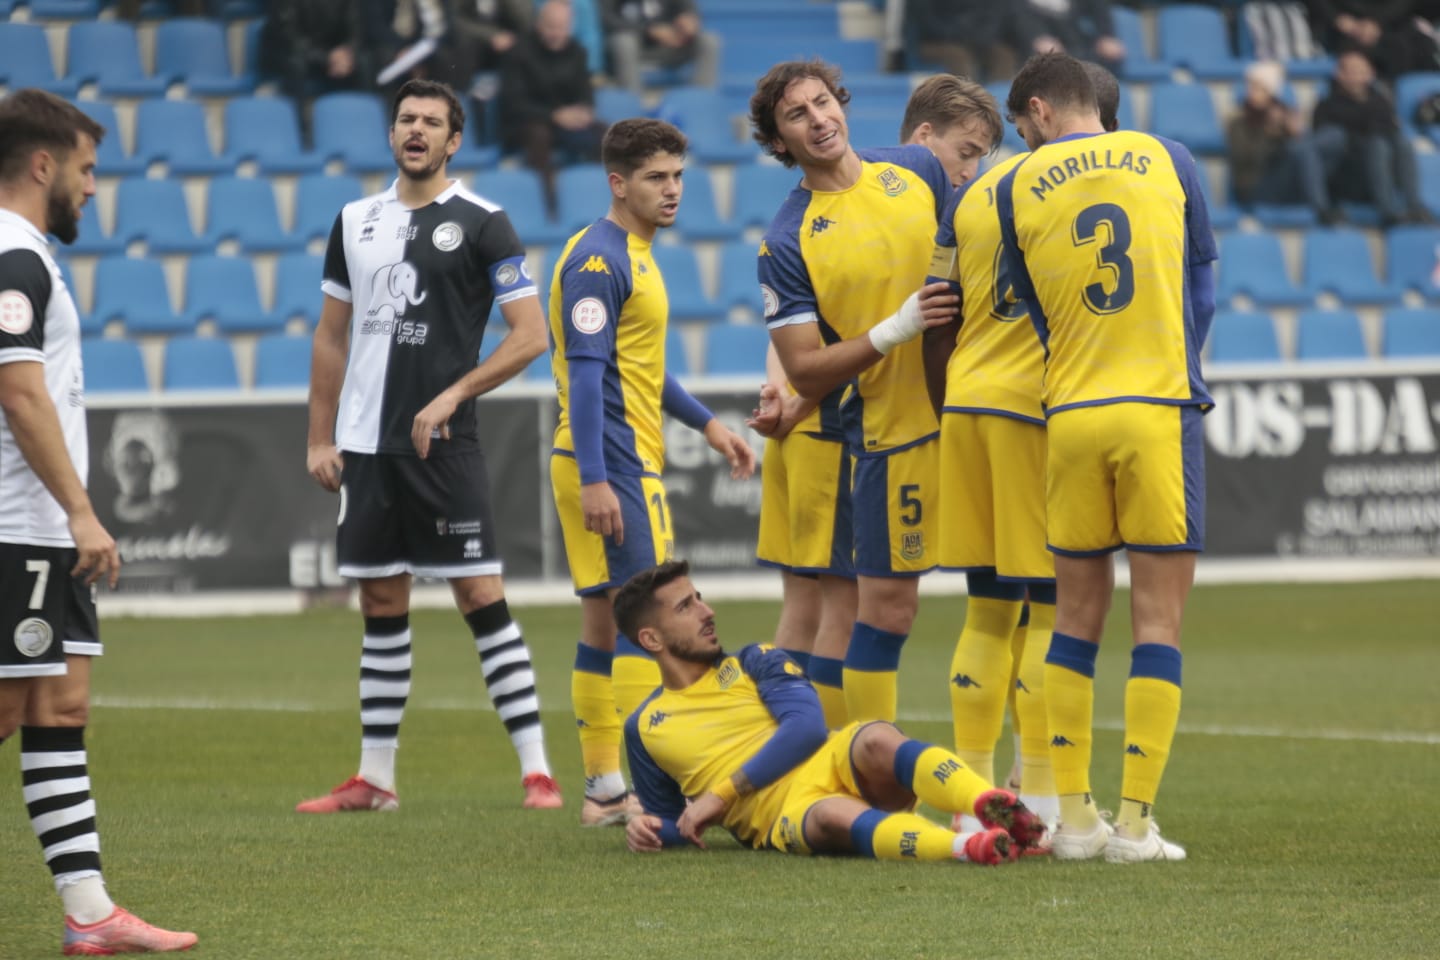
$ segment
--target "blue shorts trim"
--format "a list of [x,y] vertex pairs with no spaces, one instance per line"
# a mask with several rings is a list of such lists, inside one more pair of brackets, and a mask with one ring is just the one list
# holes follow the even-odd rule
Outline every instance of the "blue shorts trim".
[[899,453],[932,441],[938,440],[941,434],[938,430],[915,440],[882,450],[857,450],[855,444],[851,443],[851,455],[856,458],[864,459],[885,457]]
[[1061,549],[1047,543],[1047,549],[1058,556],[1077,558],[1089,558],[1109,555],[1128,547],[1123,543],[1088,551],[1078,551]]
[[1045,426],[1045,421],[1044,417],[1037,418],[1005,410],[994,408],[959,406],[943,406],[941,414],[962,414],[996,416],[1012,419],[1039,426]]

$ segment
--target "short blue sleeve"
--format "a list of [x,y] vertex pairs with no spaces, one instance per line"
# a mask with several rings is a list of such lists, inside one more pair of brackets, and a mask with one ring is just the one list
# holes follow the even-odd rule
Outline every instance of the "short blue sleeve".
[[607,360],[615,353],[615,330],[622,308],[632,289],[628,263],[613,255],[597,252],[581,240],[572,249],[561,270],[562,303],[561,318],[564,335],[564,356],[568,359],[583,357]]
[[1199,174],[1193,157],[1185,146],[1175,141],[1156,136],[1157,140],[1164,146],[1171,158],[1186,197],[1187,263],[1192,264],[1208,263],[1218,259],[1218,251]]
[[757,260],[757,275],[760,283],[766,324],[772,329],[793,324],[818,322],[819,310],[812,281],[799,246],[799,230],[808,203],[809,191],[795,190],[780,211],[761,245]]

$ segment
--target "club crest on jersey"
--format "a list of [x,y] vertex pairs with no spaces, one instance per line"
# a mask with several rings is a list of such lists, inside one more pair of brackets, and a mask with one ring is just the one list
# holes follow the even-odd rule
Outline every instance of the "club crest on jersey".
[[888,196],[897,196],[905,192],[908,187],[908,182],[901,177],[893,168],[887,168],[878,175],[879,182]]
[[23,655],[30,658],[37,658],[47,652],[52,645],[54,637],[53,627],[45,620],[34,616],[21,621],[16,627],[14,633],[15,648]]
[[514,285],[518,280],[520,276],[520,271],[515,265],[506,263],[500,266],[496,272],[496,280],[499,285],[503,287],[508,287]]
[[460,245],[463,239],[463,230],[457,223],[447,221],[436,227],[432,234],[432,242],[437,249],[443,252],[451,251]]
[[740,678],[740,670],[735,659],[731,658],[724,661],[717,673],[717,683],[721,690],[727,689]]
[[380,218],[383,209],[383,205],[381,201],[375,201],[367,210],[363,218],[362,222],[368,222],[376,220]]
[[572,324],[580,332],[586,334],[596,334],[604,328],[608,319],[606,308],[600,300],[592,297],[586,297],[576,302],[572,308],[571,315]]
[[31,302],[25,294],[17,290],[7,290],[0,293],[0,331],[14,335],[21,335],[30,330],[33,323],[34,314]]
[[761,283],[761,289],[764,317],[769,318],[774,316],[778,313],[779,305],[779,298],[776,292],[767,284]]
[[923,532],[916,531],[902,534],[901,554],[905,560],[917,560],[924,556],[924,545]]

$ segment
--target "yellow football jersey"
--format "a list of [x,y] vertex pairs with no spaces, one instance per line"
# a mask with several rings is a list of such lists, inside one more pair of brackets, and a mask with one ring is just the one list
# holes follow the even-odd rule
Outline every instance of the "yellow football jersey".
[[828,737],[817,694],[798,666],[786,653],[773,646],[755,644],[724,658],[683,691],[660,688],[627,719],[624,731],[627,754],[636,791],[647,813],[658,815],[670,825],[684,812],[686,799],[700,796],[743,769],[757,790],[735,800],[721,824],[744,844],[761,847],[780,811],[794,773]]
[[1071,135],[1041,147],[1012,168],[997,185],[997,207],[1015,294],[1030,302],[1032,322],[1048,352],[1043,396],[1049,415],[1069,407],[1130,401],[1207,406],[1212,403],[1200,373],[1200,342],[1189,292],[1190,267],[1216,260],[1217,252],[1193,158],[1182,144],[1130,130],[1111,133]]
[[604,401],[603,455],[607,472],[632,475],[661,473],[664,456],[661,398],[665,379],[665,351],[668,317],[668,300],[663,280],[652,257],[651,243],[631,234],[608,219],[600,219],[569,239],[554,270],[549,301],[549,340],[559,404],[559,420],[552,440],[556,451],[574,454],[570,429],[569,362],[576,358],[595,358],[606,364],[602,386]]
[[[854,186],[842,191],[814,191],[801,187],[793,191],[768,229],[757,263],[768,326],[772,329],[799,323],[818,323],[822,339],[828,344],[861,336],[877,322],[896,312],[908,296],[922,286],[932,253],[936,224],[950,193],[949,179],[937,158],[923,145],[861,150],[862,172]],[[907,445],[937,432],[938,425],[926,391],[920,338],[897,347],[857,378],[858,389],[845,399],[842,414],[844,431],[856,452],[880,452]],[[833,427],[823,434],[838,437]]]

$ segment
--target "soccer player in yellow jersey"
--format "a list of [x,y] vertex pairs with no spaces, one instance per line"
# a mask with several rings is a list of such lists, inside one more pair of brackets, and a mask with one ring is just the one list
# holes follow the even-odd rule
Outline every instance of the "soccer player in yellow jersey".
[[587,789],[580,820],[585,826],[621,823],[634,809],[620,772],[620,719],[659,684],[659,676],[646,654],[617,637],[611,609],[612,593],[631,575],[673,555],[673,532],[661,475],[663,460],[662,412],[703,433],[709,445],[727,458],[737,479],[752,474],[756,457],[746,441],[722,424],[664,370],[668,309],[667,292],[650,250],[656,231],[674,224],[681,197],[686,138],[670,124],[650,119],[629,119],[612,125],[601,146],[612,199],[609,213],[568,240],[555,269],[549,304],[550,343],[559,407],[551,464],[551,481],[573,583],[581,599],[582,629],[572,676],[572,697],[580,734]]
[[[1200,374],[1200,352],[1213,315],[1215,245],[1194,161],[1182,144],[1131,131],[1104,132],[1091,83],[1080,62],[1062,53],[1034,56],[1015,78],[1006,108],[1032,152],[998,181],[996,203],[1011,280],[1047,352],[1042,399],[1047,417],[1046,484],[1047,540],[1055,559],[1058,596],[1055,629],[1046,661],[1045,684],[1052,764],[1061,810],[1052,852],[1063,860],[1100,856],[1116,862],[1184,859],[1184,849],[1163,839],[1150,816],[1178,721],[1181,679],[1180,627],[1203,536],[1204,467],[1201,414],[1213,404]],[[1099,817],[1090,793],[1094,665],[1114,584],[1112,552],[1129,551],[1134,648],[1125,696],[1125,746],[1119,815],[1113,833]]]
[[[714,614],[689,579],[685,562],[670,562],[634,576],[615,597],[615,615],[621,629],[658,661],[664,686],[627,718],[625,736],[631,771],[646,814],[630,820],[626,838],[632,850],[646,853],[689,843],[703,846],[702,833],[720,824],[745,845],[797,854],[850,853],[884,859],[948,860],[955,858],[990,864],[1006,862],[1040,838],[1044,825],[1008,791],[991,787],[947,750],[909,739],[889,722],[854,723],[827,735],[817,695],[792,658],[769,645],[749,645],[732,656],[721,649]],[[913,812],[917,798],[946,811],[973,810],[984,826],[963,837]]]
[[849,720],[894,719],[896,711],[896,670],[918,606],[918,577],[934,567],[934,498],[936,494],[938,422],[926,396],[919,336],[931,313],[939,322],[953,314],[955,301],[942,286],[922,309],[917,295],[929,261],[937,218],[951,189],[948,176],[933,152],[915,145],[856,152],[850,147],[844,109],[849,97],[833,67],[818,61],[777,64],[758,82],[749,107],[755,140],[786,165],[799,167],[803,176],[767,231],[757,260],[768,327],[789,382],[801,396],[823,403],[853,381],[854,387],[843,403],[844,436],[855,459],[852,490],[859,611],[844,660],[844,696]]

